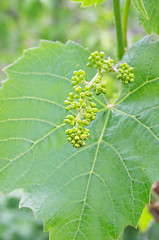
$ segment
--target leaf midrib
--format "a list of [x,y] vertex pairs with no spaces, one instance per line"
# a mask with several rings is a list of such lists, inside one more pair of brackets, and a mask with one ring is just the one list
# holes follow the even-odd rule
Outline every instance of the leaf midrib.
[[73,240],[75,240],[78,233],[79,232],[82,219],[84,211],[84,210],[86,203],[88,191],[91,179],[94,169],[96,162],[99,149],[99,147],[103,137],[103,135],[107,126],[108,120],[109,120],[110,110],[108,110],[106,117],[105,123],[103,128],[98,142],[96,151],[94,160],[92,166],[89,177],[88,182],[86,188],[84,199],[84,202],[82,207],[81,214],[79,220],[79,222],[77,230],[74,236]]

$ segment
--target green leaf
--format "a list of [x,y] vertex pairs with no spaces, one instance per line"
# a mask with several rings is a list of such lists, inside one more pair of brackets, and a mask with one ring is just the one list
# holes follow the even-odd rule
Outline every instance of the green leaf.
[[89,126],[91,136],[86,146],[78,150],[74,148],[68,143],[64,132],[67,126],[63,123],[66,113],[63,106],[63,102],[71,89],[70,81],[73,71],[81,68],[85,70],[87,78],[90,81],[96,72],[86,66],[89,51],[72,42],[65,44],[42,41],[39,47],[26,51],[23,57],[6,69],[9,80],[4,82],[0,94],[0,169],[0,190],[6,193],[19,188],[25,190],[20,205],[30,207],[34,212],[36,216],[44,218],[44,226],[46,231],[50,231],[50,240],[97,240],[117,239],[122,229],[128,224],[136,226],[144,206],[149,200],[149,194],[152,183],[158,179],[159,175],[159,93],[159,42],[152,43],[149,38],[145,38],[139,42],[125,55],[124,60],[135,69],[135,81],[132,85],[123,87],[122,92],[115,105],[106,106],[105,99],[101,98],[98,102],[100,109],[97,119]]
[[77,2],[81,2],[82,3],[82,7],[85,7],[95,4],[96,6],[100,3],[104,1],[105,0],[71,0]]
[[133,2],[138,11],[140,12],[143,17],[148,19],[148,15],[146,10],[144,6],[143,0],[133,0]]
[[150,34],[153,32],[157,33],[158,35],[159,33],[159,1],[157,0],[143,0],[144,5],[148,15],[148,19],[144,18],[146,17],[140,16],[140,23],[143,24],[144,27],[146,31]]

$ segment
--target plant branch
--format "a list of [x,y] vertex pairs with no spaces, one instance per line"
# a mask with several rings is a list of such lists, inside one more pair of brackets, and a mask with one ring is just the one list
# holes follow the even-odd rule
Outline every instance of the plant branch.
[[123,33],[121,21],[121,17],[120,4],[120,0],[113,0],[114,15],[115,19],[116,36],[117,40],[118,57],[119,60],[121,60],[124,53],[124,48]]
[[130,6],[131,0],[126,0],[125,7],[124,6],[123,21],[123,30],[124,44],[125,49],[127,49],[127,32],[128,18]]

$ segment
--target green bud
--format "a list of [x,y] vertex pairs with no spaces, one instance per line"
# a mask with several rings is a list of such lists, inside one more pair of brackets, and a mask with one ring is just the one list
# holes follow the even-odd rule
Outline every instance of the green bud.
[[86,118],[90,118],[91,116],[91,115],[87,113],[86,116]]
[[72,102],[74,100],[70,97],[69,96],[67,100],[70,102]]
[[106,82],[102,82],[101,85],[101,87],[106,88],[107,85]]
[[76,108],[76,104],[74,103],[72,103],[71,108],[74,109]]
[[75,88],[75,91],[80,94],[82,92],[82,88],[79,86]]
[[75,124],[75,121],[74,121],[70,123],[70,125],[72,128]]
[[130,74],[128,75],[130,78],[134,78],[134,74]]
[[77,78],[78,79],[75,75],[74,77],[73,75],[72,80],[73,81],[77,82]]
[[78,132],[78,128],[76,127],[72,130],[74,130],[74,132]]
[[71,120],[67,119],[66,118],[64,122],[66,123],[69,124],[71,123]]
[[71,92],[70,91],[69,96],[73,99],[74,98],[74,94]]
[[99,84],[100,83],[100,79],[98,77],[95,81],[96,84]]
[[76,86],[77,84],[77,82],[73,81],[72,82],[72,86]]
[[83,103],[83,99],[79,99],[79,103],[82,104]]
[[85,126],[89,126],[89,122],[87,120],[83,120],[82,122]]
[[82,108],[85,108],[86,107],[86,103],[82,103]]
[[69,119],[74,119],[74,116],[72,115],[67,115],[66,118]]
[[94,102],[90,102],[90,106],[92,107],[96,107],[96,104]]
[[74,140],[77,141],[79,140],[79,136],[75,136]]
[[87,84],[87,86],[85,86],[84,90],[85,92],[90,90],[90,88]]
[[121,74],[125,72],[120,68],[119,71]]
[[102,68],[106,71],[108,71],[108,69],[109,69],[107,65]]
[[86,113],[91,113],[92,112],[92,108],[88,107],[86,109]]
[[69,137],[66,139],[70,142],[73,140],[71,139],[73,138]]
[[105,88],[101,88],[103,89],[101,90],[103,94],[106,94],[107,90]]
[[76,71],[75,71],[72,73],[76,76],[78,76],[78,72]]
[[79,148],[81,146],[77,143],[73,146],[75,146],[75,148]]
[[78,72],[80,76],[81,75],[85,76],[85,71],[84,71],[80,69]]
[[71,106],[68,106],[64,108],[68,111],[71,110]]
[[100,60],[100,59],[99,55],[94,58],[98,61]]
[[93,64],[89,63],[87,63],[88,68],[89,67],[93,67]]
[[130,77],[129,82],[133,83],[131,82],[134,82],[134,80],[135,79],[131,78]]
[[76,105],[78,108],[81,106],[79,102],[77,102]]
[[80,95],[82,98],[85,97],[85,93],[83,92],[81,92]]
[[98,95],[102,92],[97,90],[96,89],[96,93],[95,91],[96,95]]
[[77,122],[79,125],[81,123],[81,119],[78,119]]
[[75,140],[73,140],[70,142],[74,145],[75,144]]
[[67,134],[71,134],[72,133],[72,129],[68,129],[64,132]]
[[80,75],[79,78],[81,81],[84,80],[84,76],[82,75]]
[[101,85],[97,85],[96,88],[98,91],[101,91]]
[[103,58],[104,58],[105,54],[105,53],[101,51],[100,53],[100,57]]
[[92,111],[95,113],[99,112],[98,111],[98,109],[96,108],[92,108]]
[[83,140],[87,137],[86,134],[82,134],[81,136],[81,140],[82,138]]
[[86,91],[85,94],[86,96],[90,96],[90,92],[88,91]]
[[70,105],[70,103],[67,99],[64,103],[66,105]]
[[75,99],[79,99],[81,97],[79,95],[75,95],[74,97]]
[[92,101],[92,97],[87,97],[88,101]]
[[92,121],[96,119],[96,118],[97,117],[93,116],[91,117]]

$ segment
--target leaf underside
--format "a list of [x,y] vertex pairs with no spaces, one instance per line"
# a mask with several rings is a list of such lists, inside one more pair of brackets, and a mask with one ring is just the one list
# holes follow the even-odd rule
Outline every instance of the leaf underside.
[[62,102],[67,98],[69,91],[72,91],[70,80],[74,70],[82,69],[86,71],[87,80],[91,80],[96,72],[86,66],[89,51],[72,42],[65,43],[42,41],[39,47],[25,52],[24,56],[6,69],[8,78],[0,91],[0,174],[0,190],[6,193],[19,188],[25,189],[20,205],[32,208],[36,216],[44,218],[44,227],[46,231],[50,231],[50,240],[97,240],[117,239],[123,228],[128,224],[136,226],[145,203],[149,203],[149,194],[152,183],[159,178],[159,84],[159,42],[152,43],[147,36],[128,51],[123,60],[134,67],[135,82],[129,86],[123,86],[121,95],[112,108],[107,109],[105,100],[102,96],[97,102],[100,110],[96,119],[89,127],[91,136],[85,147],[78,150],[72,147],[67,141],[65,134],[67,126],[63,123],[66,113]]

